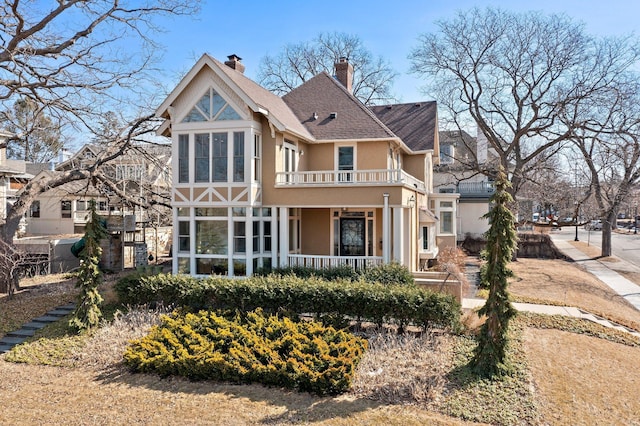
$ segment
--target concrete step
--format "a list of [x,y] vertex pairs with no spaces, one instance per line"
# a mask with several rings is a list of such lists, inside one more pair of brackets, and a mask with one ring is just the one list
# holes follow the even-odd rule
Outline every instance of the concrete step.
[[37,330],[46,327],[48,323],[44,322],[37,322],[34,321],[24,324],[22,328],[25,329]]
[[0,344],[17,345],[15,344],[23,343],[26,339],[26,337],[16,337],[6,336],[1,339],[0,340]]
[[34,336],[35,332],[35,330],[31,329],[25,329],[23,328],[21,329],[9,332],[5,335],[12,337],[30,337]]
[[56,322],[57,321],[62,317],[58,316],[44,315],[46,316],[43,316],[33,319],[33,322],[48,323]]
[[60,306],[56,309],[65,309],[71,311],[72,311],[76,308],[76,304],[74,303],[68,303],[68,304],[61,306]]
[[58,308],[47,312],[46,315],[51,316],[63,317],[70,314],[72,311],[73,310],[61,309]]
[[3,343],[0,343],[0,354],[2,354],[7,352],[12,349],[14,345],[7,344]]

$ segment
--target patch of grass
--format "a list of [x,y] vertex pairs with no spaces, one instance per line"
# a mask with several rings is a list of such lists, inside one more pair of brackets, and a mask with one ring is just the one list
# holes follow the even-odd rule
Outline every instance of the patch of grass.
[[444,414],[470,421],[504,425],[539,424],[541,420],[532,390],[530,376],[523,347],[522,328],[513,322],[510,331],[512,339],[508,348],[509,362],[513,368],[511,375],[489,379],[480,378],[473,373],[469,366],[476,343],[475,339],[458,335],[454,348],[454,367],[447,376],[449,383],[438,409]]
[[600,325],[591,321],[578,318],[568,317],[557,315],[546,315],[524,312],[520,312],[517,319],[523,326],[544,329],[553,329],[592,336],[613,342],[636,347],[640,346],[640,339],[631,334]]
[[[43,365],[72,367],[77,365],[74,355],[82,350],[82,349],[92,337],[92,333],[76,334],[68,325],[69,315],[53,323],[35,332],[34,336],[29,338],[25,342],[14,347],[5,355],[5,360],[9,362],[24,363],[34,365]],[[102,310],[106,321],[112,320],[117,309],[114,305],[105,305]]]
[[47,326],[42,329],[37,331],[35,335],[23,343],[14,347],[5,356],[5,361],[39,365],[61,366],[70,367],[74,366],[72,354],[84,345],[89,338],[89,334],[78,335],[73,333],[68,327],[67,323],[68,317],[65,317],[60,320]]

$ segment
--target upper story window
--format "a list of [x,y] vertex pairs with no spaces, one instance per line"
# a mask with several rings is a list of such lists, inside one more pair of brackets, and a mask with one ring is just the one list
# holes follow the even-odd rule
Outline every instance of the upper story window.
[[184,183],[189,182],[189,135],[185,134],[180,134],[178,142],[178,183]]
[[210,88],[208,92],[200,99],[189,113],[185,117],[182,121],[183,123],[190,122],[203,122],[210,121],[233,120],[242,120],[241,116],[229,105],[225,99],[212,88]]
[[296,146],[291,142],[285,139],[283,152],[284,154],[284,172],[287,172],[286,179],[287,182],[293,182],[293,177],[290,173],[296,172],[297,168],[298,154],[298,150]]
[[116,175],[116,179],[121,180],[140,180],[144,175],[144,166],[140,164],[118,164],[115,169]]
[[261,139],[260,135],[256,134],[254,136],[253,159],[253,181],[259,182],[261,178],[261,164],[262,148]]
[[72,216],[72,201],[70,200],[62,200],[61,203],[61,218],[71,218]]
[[444,144],[440,146],[440,164],[453,164],[454,162],[454,146],[451,144]]
[[336,154],[337,156],[336,162],[338,171],[340,172],[338,177],[340,181],[349,181],[353,180],[351,171],[355,170],[355,146],[338,146]]

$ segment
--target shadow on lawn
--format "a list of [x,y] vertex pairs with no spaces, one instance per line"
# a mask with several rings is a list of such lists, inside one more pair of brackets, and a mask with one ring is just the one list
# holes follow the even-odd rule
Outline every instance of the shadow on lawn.
[[262,424],[311,422],[343,418],[347,418],[355,413],[370,410],[386,404],[378,401],[356,398],[348,394],[336,396],[319,396],[304,392],[274,387],[268,387],[258,384],[242,384],[222,383],[210,381],[191,381],[185,378],[175,376],[163,377],[153,374],[131,373],[123,363],[119,363],[99,374],[95,379],[104,384],[125,384],[132,387],[142,387],[147,389],[161,392],[182,393],[201,395],[216,393],[230,400],[237,400],[237,409],[240,416],[243,409],[242,404],[245,399],[255,403],[266,403],[275,407],[285,407],[285,411],[279,414],[267,415],[259,420]]

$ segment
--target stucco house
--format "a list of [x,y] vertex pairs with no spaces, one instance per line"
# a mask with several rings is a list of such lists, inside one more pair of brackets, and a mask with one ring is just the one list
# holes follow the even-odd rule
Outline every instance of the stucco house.
[[457,236],[459,241],[463,241],[466,237],[481,238],[489,228],[489,221],[483,217],[490,209],[489,199],[495,191],[495,187],[491,178],[479,171],[478,163],[489,173],[496,168],[496,161],[497,157],[493,149],[488,147],[482,136],[472,136],[464,130],[447,130],[439,132],[440,150],[440,162],[434,169],[434,191],[441,193],[459,193],[457,224]]
[[[172,199],[174,218],[173,272],[197,275],[246,276],[263,267],[301,265],[319,268],[343,263],[358,268],[397,260],[416,272],[437,257],[440,247],[456,245],[456,194],[433,193],[432,168],[439,155],[436,104],[431,102],[368,108],[351,94],[353,67],[344,57],[336,64],[336,77],[322,72],[281,98],[245,76],[241,58],[232,54],[224,64],[205,53],[155,112],[165,120],[158,133],[172,138]],[[404,124],[413,129],[403,134]]]

